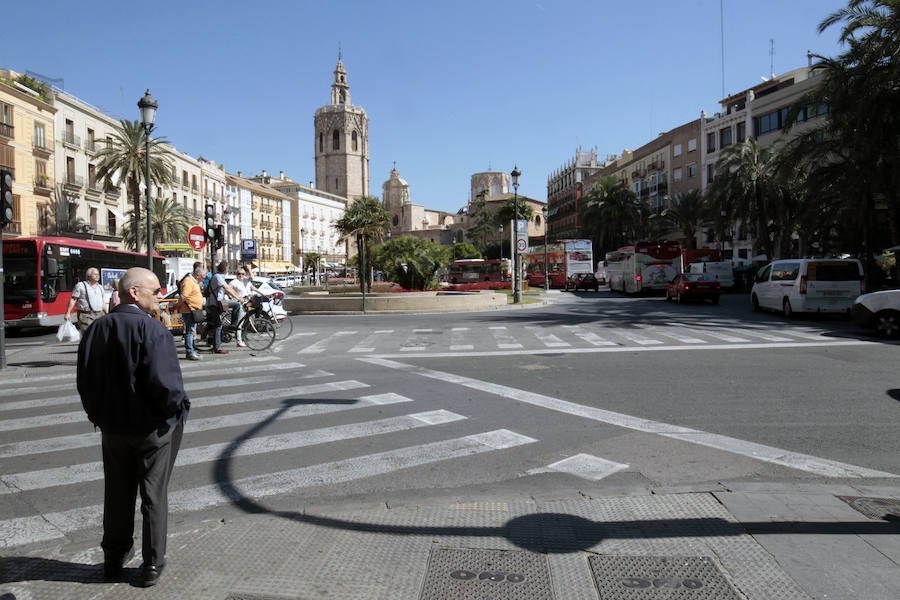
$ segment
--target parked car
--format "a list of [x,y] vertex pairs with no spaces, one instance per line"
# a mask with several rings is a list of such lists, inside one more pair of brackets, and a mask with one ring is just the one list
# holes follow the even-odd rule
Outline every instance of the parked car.
[[851,309],[851,316],[855,322],[865,327],[874,328],[876,334],[885,337],[900,337],[900,290],[886,290],[861,295],[857,297]]
[[590,290],[597,291],[599,290],[599,282],[593,273],[576,273],[569,276],[566,281],[565,290],[567,291],[571,290],[576,291],[582,290],[586,291]]
[[787,318],[797,313],[849,313],[854,301],[862,292],[863,270],[861,263],[855,259],[785,259],[774,261],[758,270],[751,292],[751,301],[754,311],[765,309],[782,312]]
[[714,275],[707,273],[684,273],[676,275],[666,286],[666,301],[674,299],[679,303],[690,300],[709,300],[714,304],[718,304],[721,291],[721,285]]

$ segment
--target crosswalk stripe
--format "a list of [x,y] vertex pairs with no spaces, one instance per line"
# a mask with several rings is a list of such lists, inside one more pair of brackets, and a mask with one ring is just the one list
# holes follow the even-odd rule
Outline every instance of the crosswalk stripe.
[[616,342],[604,339],[592,332],[575,332],[575,336],[595,346],[613,346],[617,345]]
[[642,346],[649,345],[659,345],[664,343],[659,340],[645,338],[639,335],[619,330],[615,330],[614,333],[619,336],[631,342]]
[[474,345],[452,345],[448,348],[452,351],[461,351],[474,350]]
[[488,328],[494,338],[497,348],[502,350],[515,349],[519,349],[524,348],[522,344],[517,342],[514,336],[507,332],[507,328],[504,326],[492,326]]
[[819,333],[795,329],[783,329],[782,332],[802,339],[806,339],[818,341],[826,341],[834,338],[827,337]]
[[[311,487],[343,483],[452,459],[475,455],[537,442],[534,438],[501,429],[489,432],[345,459],[283,471],[246,477],[222,484],[212,484],[169,493],[169,513],[200,510],[241,499],[259,499]],[[0,549],[57,539],[76,531],[98,526],[102,518],[102,504],[0,521]]]
[[[326,443],[399,432],[434,425],[438,425],[466,419],[462,416],[445,410],[436,410],[360,423],[355,423],[253,438],[242,443],[229,457],[249,456],[273,452],[278,452]],[[50,488],[60,485],[68,485],[100,480],[103,476],[103,462],[95,462],[79,464],[0,476],[0,482],[7,487],[0,487],[0,495]],[[183,449],[179,452],[176,462],[176,466],[186,466],[215,461],[223,456],[234,443],[230,441]],[[274,415],[270,410],[267,419]]]
[[[10,457],[61,451],[95,446],[100,444],[100,432],[96,431],[44,439],[17,442],[0,445],[0,457]],[[414,400],[395,393],[388,393],[365,396],[358,398],[351,404],[335,404],[321,403],[299,404],[289,407],[278,418],[283,421],[301,417],[359,409],[373,406],[411,402]],[[272,410],[268,409],[206,418],[195,419],[189,418],[185,427],[185,433],[189,433],[256,424],[271,416]]]
[[551,333],[544,328],[537,326],[528,326],[527,329],[542,343],[548,348],[559,347],[568,347],[572,346],[568,342],[564,342],[561,338]]
[[746,335],[759,338],[768,341],[778,342],[785,341],[794,341],[789,338],[771,335],[751,329],[745,328],[740,328],[722,327],[721,329],[742,335]]
[[[55,406],[81,402],[78,394],[71,395],[6,403],[0,404],[0,411],[20,410],[33,408]],[[269,383],[272,379],[272,375],[268,374],[254,377],[238,378],[226,380],[229,388],[259,383]],[[295,375],[291,379],[298,380],[333,376],[333,373],[319,369],[309,371]],[[211,383],[206,381],[184,384],[185,392],[200,392],[210,389]],[[258,371],[260,367],[253,367],[253,370]],[[223,389],[220,383],[217,389]],[[216,370],[211,373],[222,373]]]
[[[205,396],[192,402],[194,409],[229,404],[286,399],[296,396],[347,390],[368,387],[368,385],[354,380],[262,390],[215,396]],[[75,423],[87,423],[87,419],[83,411],[72,412],[4,420],[0,422],[0,431],[9,431]]]
[[661,336],[670,338],[682,343],[694,344],[698,344],[707,343],[706,341],[698,338],[691,337],[687,337],[679,334],[666,331],[655,331],[654,333]]
[[622,470],[629,469],[629,465],[615,462],[591,455],[582,453],[553,463],[543,468],[529,470],[527,474],[534,474],[550,472],[559,472],[566,473],[590,480],[597,481]]

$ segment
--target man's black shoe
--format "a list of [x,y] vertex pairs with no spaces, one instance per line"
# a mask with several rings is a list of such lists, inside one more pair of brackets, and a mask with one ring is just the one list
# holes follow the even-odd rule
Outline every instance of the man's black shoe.
[[121,578],[123,566],[136,554],[133,545],[120,560],[104,560],[104,579],[108,581],[117,580]]
[[150,587],[158,583],[165,564],[165,563],[158,565],[143,565],[141,575],[140,583],[141,587]]

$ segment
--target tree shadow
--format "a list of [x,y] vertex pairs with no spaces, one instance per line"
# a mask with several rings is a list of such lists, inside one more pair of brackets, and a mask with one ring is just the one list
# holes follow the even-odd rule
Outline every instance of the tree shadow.
[[698,537],[732,537],[746,534],[755,535],[769,534],[900,535],[900,521],[799,522],[735,522],[718,518],[652,519],[603,523],[566,513],[536,513],[513,518],[500,526],[410,526],[347,520],[293,511],[272,510],[252,497],[244,495],[236,485],[231,475],[233,458],[241,445],[264,429],[292,406],[295,401],[286,401],[285,406],[235,439],[222,451],[214,466],[214,479],[224,496],[231,499],[231,504],[247,514],[266,514],[294,522],[349,531],[397,536],[503,537],[519,548],[540,553],[568,553],[586,550],[607,539],[632,539]]
[[890,389],[888,390],[887,391],[887,395],[891,398],[895,400],[900,401],[900,389]]
[[[0,559],[0,584],[28,581],[45,581],[68,582],[91,584],[112,583],[104,579],[104,563],[90,564],[76,563],[38,557],[9,557]],[[141,571],[138,567],[123,569],[121,581],[136,581]],[[0,596],[0,600],[15,600],[14,594]]]

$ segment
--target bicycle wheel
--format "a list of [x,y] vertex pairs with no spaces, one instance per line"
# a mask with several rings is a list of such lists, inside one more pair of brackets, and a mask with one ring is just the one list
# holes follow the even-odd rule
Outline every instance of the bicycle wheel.
[[251,350],[255,350],[260,351],[268,348],[275,342],[275,328],[269,320],[264,317],[250,314],[244,317],[241,324],[243,340]]
[[281,319],[273,318],[272,323],[275,329],[275,340],[284,340],[293,332],[293,323],[289,316]]

